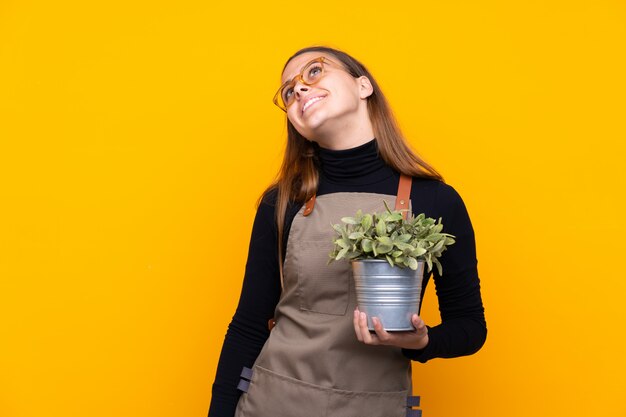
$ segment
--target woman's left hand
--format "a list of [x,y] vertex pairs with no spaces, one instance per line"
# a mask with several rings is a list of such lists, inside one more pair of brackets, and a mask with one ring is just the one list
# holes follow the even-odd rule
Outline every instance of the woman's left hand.
[[357,338],[361,342],[371,345],[389,345],[407,349],[423,349],[429,342],[428,329],[423,321],[417,314],[413,314],[411,321],[415,329],[411,331],[394,332],[390,333],[384,330],[380,321],[377,317],[373,317],[372,321],[374,325],[375,334],[370,333],[367,324],[367,317],[365,313],[359,311],[358,306],[354,312],[354,326]]

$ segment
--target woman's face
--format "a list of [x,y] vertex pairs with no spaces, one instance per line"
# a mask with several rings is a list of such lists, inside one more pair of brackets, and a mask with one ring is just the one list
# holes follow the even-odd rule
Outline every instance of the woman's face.
[[[283,72],[281,80],[281,85],[299,74],[303,67],[312,60],[323,55],[333,62],[324,66],[325,73],[318,82],[310,86],[304,84],[301,80],[297,81],[292,92],[294,100],[287,109],[287,117],[301,135],[310,140],[315,140],[319,137],[332,135],[334,130],[340,129],[349,124],[358,123],[358,118],[366,114],[366,98],[372,93],[371,86],[366,76],[355,78],[345,70],[339,67],[342,63],[332,55],[321,52],[308,52],[297,56],[288,63]],[[307,105],[308,100],[322,98],[314,101]]]

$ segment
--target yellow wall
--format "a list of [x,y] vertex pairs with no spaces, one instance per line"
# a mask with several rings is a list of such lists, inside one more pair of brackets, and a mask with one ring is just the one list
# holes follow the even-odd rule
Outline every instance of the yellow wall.
[[[626,7],[623,1],[498,1],[408,2],[402,7],[383,7],[380,2],[225,2],[220,7],[204,1],[157,2],[3,1],[0,5],[0,411],[2,417],[49,416],[205,416],[222,339],[239,297],[256,198],[278,170],[284,139],[284,114],[271,104],[285,59],[298,48],[319,42],[344,49],[366,63],[385,91],[410,142],[463,196],[473,221],[489,332],[485,347],[475,356],[414,365],[416,391],[423,396],[424,416],[624,416],[626,409],[622,398],[626,381],[625,344],[624,202],[625,76]],[[436,296],[431,286],[425,298],[424,316],[430,325],[438,323]]]

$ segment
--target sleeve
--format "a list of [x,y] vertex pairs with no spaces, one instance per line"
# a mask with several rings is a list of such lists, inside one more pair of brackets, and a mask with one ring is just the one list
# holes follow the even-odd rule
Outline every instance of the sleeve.
[[239,303],[225,336],[212,389],[212,396],[208,417],[233,417],[240,394],[237,388],[241,371],[244,366],[251,368],[269,335],[267,324],[269,319],[273,317],[274,311],[281,293],[277,245],[277,230],[274,218],[274,203],[269,193],[263,199],[257,210],[252,230],[248,255]]
[[455,235],[455,243],[447,247],[440,258],[444,275],[440,276],[434,267],[433,275],[442,323],[433,327],[428,326],[429,343],[421,350],[402,349],[403,354],[410,359],[423,363],[434,358],[451,358],[473,354],[481,348],[486,340],[487,330],[478,274],[474,231],[465,204],[455,189],[447,184],[441,183],[438,188],[436,200],[437,211],[442,218],[443,232]]

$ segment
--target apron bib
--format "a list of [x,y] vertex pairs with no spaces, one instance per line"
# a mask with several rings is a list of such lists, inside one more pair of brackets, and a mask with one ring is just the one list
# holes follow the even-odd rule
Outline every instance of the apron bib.
[[[353,216],[359,208],[365,213],[385,211],[384,199],[391,208],[395,206],[397,196],[372,193],[340,192],[312,198],[315,209],[308,203],[295,215],[289,234],[284,266],[284,287],[275,312],[275,324],[251,371],[247,368],[242,391],[234,417],[404,417],[421,411],[407,409],[407,399],[411,393],[411,363],[397,347],[365,345],[357,340],[353,325],[353,312],[356,306],[356,297],[350,264],[347,260],[335,261],[327,265],[335,232],[330,225],[341,223],[341,217]],[[406,197],[397,202],[410,207],[410,198]],[[414,396],[408,405],[418,405]]]

